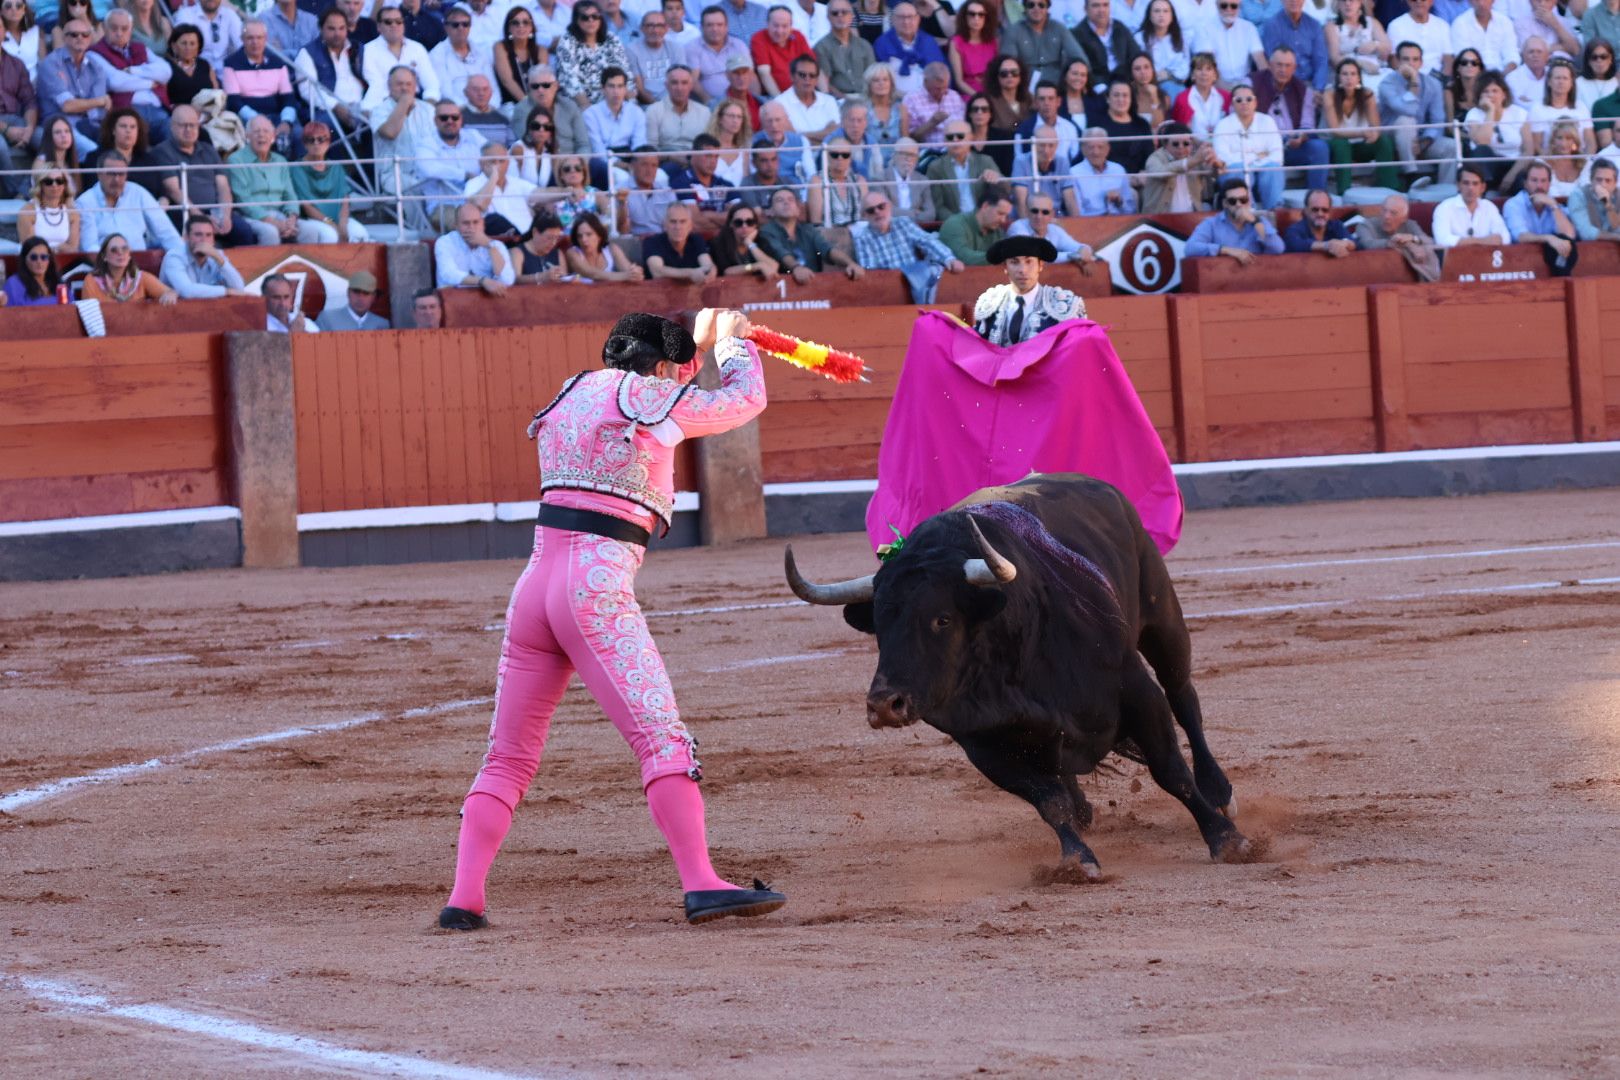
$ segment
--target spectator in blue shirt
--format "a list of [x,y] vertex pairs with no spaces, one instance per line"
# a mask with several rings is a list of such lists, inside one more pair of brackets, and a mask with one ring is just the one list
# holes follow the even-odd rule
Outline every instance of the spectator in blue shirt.
[[1304,13],[1304,0],[1282,0],[1283,10],[1260,26],[1262,42],[1267,56],[1273,54],[1277,48],[1284,46],[1292,50],[1297,59],[1298,75],[1317,91],[1327,88],[1331,75],[1331,65],[1322,24]]
[[39,61],[35,79],[41,131],[57,114],[67,115],[74,128],[81,159],[95,152],[101,118],[110,104],[107,65],[89,53],[92,32],[88,23],[75,18],[63,27],[65,45]]
[[648,141],[646,115],[639,105],[630,100],[629,78],[626,70],[611,65],[603,71],[601,82],[602,98],[584,110],[583,116],[591,144],[591,152],[599,160],[592,164],[604,169],[612,153],[626,153]]
[[1258,254],[1283,254],[1283,242],[1269,222],[1255,211],[1249,186],[1242,178],[1231,178],[1222,183],[1218,200],[1221,212],[1200,222],[1187,242],[1184,253],[1189,257],[1225,255],[1246,266],[1251,264]]
[[276,0],[275,4],[265,11],[261,17],[265,23],[269,37],[270,46],[290,64],[304,47],[313,44],[320,38],[320,28],[315,14],[300,8],[296,0]]
[[1525,169],[1522,190],[1504,203],[1502,215],[1512,241],[1516,243],[1540,243],[1551,274],[1558,277],[1569,276],[1577,262],[1576,228],[1550,191],[1552,176],[1551,168],[1545,161],[1536,160]]
[[1357,250],[1357,245],[1346,229],[1342,222],[1331,217],[1332,199],[1325,189],[1312,189],[1306,196],[1304,215],[1286,230],[1283,236],[1284,249],[1290,253],[1320,252],[1334,258],[1342,258]]
[[1082,159],[1070,169],[1073,190],[1080,216],[1096,216],[1134,214],[1137,210],[1137,197],[1124,167],[1118,162],[1109,160],[1110,143],[1106,131],[1098,126],[1087,130],[1081,142]]
[[695,137],[689,167],[678,172],[670,178],[669,184],[679,202],[686,205],[692,210],[698,227],[705,231],[718,231],[725,224],[726,204],[740,199],[741,195],[730,182],[716,175],[719,142],[715,136],[705,132]]

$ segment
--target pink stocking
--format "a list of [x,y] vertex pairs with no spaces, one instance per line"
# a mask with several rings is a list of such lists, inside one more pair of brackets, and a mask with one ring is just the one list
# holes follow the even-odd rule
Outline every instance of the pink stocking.
[[[513,811],[499,799],[481,792],[474,792],[468,796],[464,804],[458,846],[455,884],[448,902],[449,906],[483,914],[486,906],[485,887],[487,875],[512,821]],[[701,838],[701,806],[699,832]]]
[[[684,891],[730,889],[739,888],[718,876],[711,865],[706,839],[703,800],[697,783],[685,775],[671,774],[654,780],[645,790],[652,819],[665,837],[679,873]],[[458,861],[458,887],[461,874]]]

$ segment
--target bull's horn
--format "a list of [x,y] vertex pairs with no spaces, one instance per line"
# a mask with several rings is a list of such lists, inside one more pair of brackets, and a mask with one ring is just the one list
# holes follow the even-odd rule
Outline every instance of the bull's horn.
[[819,605],[844,605],[870,601],[874,594],[874,575],[831,584],[817,584],[806,580],[798,571],[792,550],[789,544],[785,551],[785,571],[787,582],[795,595],[809,603]]
[[964,566],[966,578],[969,583],[982,586],[1007,583],[1013,581],[1018,573],[1016,565],[998,553],[986,539],[970,513],[968,520],[969,527],[984,558],[967,560]]

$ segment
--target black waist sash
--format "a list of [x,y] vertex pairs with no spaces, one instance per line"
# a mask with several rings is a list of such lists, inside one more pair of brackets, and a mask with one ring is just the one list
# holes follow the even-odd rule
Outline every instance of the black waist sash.
[[645,547],[650,542],[650,532],[634,523],[605,513],[541,503],[537,517],[537,524],[542,526],[597,535]]

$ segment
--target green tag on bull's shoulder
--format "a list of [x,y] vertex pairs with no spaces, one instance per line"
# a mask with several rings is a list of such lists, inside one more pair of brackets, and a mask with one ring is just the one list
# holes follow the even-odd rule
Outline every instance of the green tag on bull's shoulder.
[[886,561],[901,552],[905,542],[905,536],[890,523],[889,527],[895,536],[894,542],[879,546],[876,550],[877,557],[882,561]]

